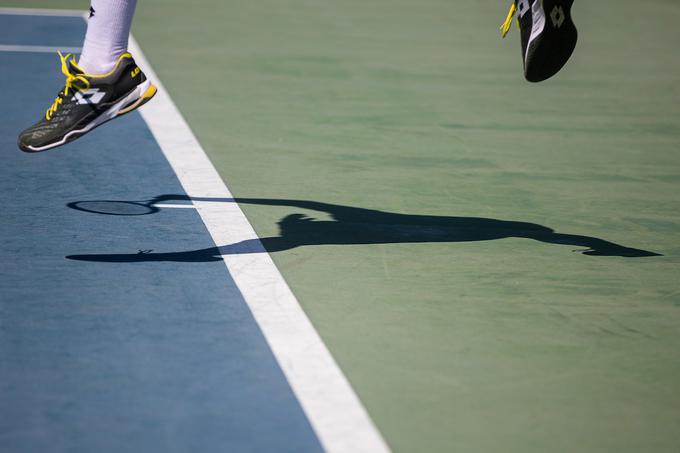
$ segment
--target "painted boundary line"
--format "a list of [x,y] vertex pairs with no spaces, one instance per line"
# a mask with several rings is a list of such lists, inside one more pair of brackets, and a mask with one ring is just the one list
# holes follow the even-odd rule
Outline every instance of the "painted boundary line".
[[0,14],[5,15],[14,15],[37,16],[69,17],[83,17],[83,11],[65,9],[61,10],[57,9],[46,9],[18,8],[4,7],[0,9]]
[[[246,253],[223,256],[224,262],[255,318],[271,349],[323,446],[328,452],[385,452],[389,450],[354,392],[261,243],[257,240]],[[147,104],[140,112],[189,197],[234,198],[231,194],[149,64],[137,43],[131,35],[129,48],[144,71],[158,88],[156,98]],[[237,203],[215,203],[193,200],[195,206],[217,246],[238,243],[259,239]]]
[[[317,333],[238,205],[234,203],[213,203],[194,200],[194,204],[213,240],[217,246],[252,240],[248,253],[223,256],[224,263],[244,298],[321,443],[325,450],[335,453],[389,452],[389,449],[359,400]],[[231,194],[149,64],[137,43],[131,35],[129,48],[144,71],[158,88],[158,94],[140,112],[189,197],[220,198],[234,198]],[[79,15],[86,18],[86,14],[65,11],[37,10],[36,15],[70,16]],[[0,8],[0,14],[32,14],[30,9]]]
[[[81,47],[71,47],[45,46],[23,45],[6,45],[0,44],[0,52],[16,52],[39,53],[57,53],[57,51],[61,51],[63,53],[80,53],[82,49]],[[0,16],[2,13],[0,10]]]

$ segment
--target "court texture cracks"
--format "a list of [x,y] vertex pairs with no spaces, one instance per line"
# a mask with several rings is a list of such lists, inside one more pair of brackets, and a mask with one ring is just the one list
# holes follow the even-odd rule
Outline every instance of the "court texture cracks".
[[[16,150],[16,133],[37,118],[63,81],[55,65],[56,51],[79,53],[86,24],[81,10],[0,8],[0,80],[13,111],[0,126],[4,162],[0,187],[7,196],[0,231],[0,450],[25,451],[518,451],[673,451],[680,443],[674,427],[680,413],[678,267],[677,171],[680,163],[670,151],[678,143],[677,110],[652,87],[645,92],[659,107],[653,114],[633,90],[635,70],[619,81],[629,103],[613,114],[593,90],[626,58],[616,50],[597,75],[577,76],[607,42],[588,19],[582,21],[587,40],[559,82],[506,92],[511,75],[471,77],[466,68],[488,64],[477,50],[491,47],[487,38],[442,60],[440,45],[471,30],[498,5],[458,5],[472,20],[454,27],[430,16],[434,10],[451,21],[450,5],[431,0],[419,10],[399,1],[381,22],[374,13],[389,6],[380,0],[367,4],[333,4],[331,16],[321,5],[231,2],[212,2],[196,10],[174,1],[172,14],[152,1],[140,4],[130,51],[160,91],[151,103],[64,147],[32,156]],[[165,26],[180,32],[201,22],[203,33],[189,33],[174,51],[199,71],[192,99],[181,89],[188,76],[172,70]],[[234,64],[207,63],[201,50],[223,22],[233,46],[218,49],[219,57]],[[577,87],[601,116],[558,118],[556,99],[577,110]],[[218,102],[208,102],[225,77],[242,89],[217,95]],[[506,120],[491,110],[516,105],[519,118]],[[534,88],[544,114],[532,111],[526,96]],[[654,81],[662,87],[677,79],[671,70]],[[217,116],[230,123],[229,134],[215,124]],[[250,28],[271,30],[271,36],[247,34]],[[645,147],[647,158],[622,150]],[[420,145],[418,157],[401,149]],[[599,16],[607,5],[595,6],[590,17]],[[528,134],[536,140],[528,145],[517,138]],[[414,26],[400,31],[390,20]],[[620,122],[609,128],[607,114]],[[652,66],[663,58],[648,54]],[[623,13],[635,5],[622,2]],[[409,58],[415,66],[399,68]]]

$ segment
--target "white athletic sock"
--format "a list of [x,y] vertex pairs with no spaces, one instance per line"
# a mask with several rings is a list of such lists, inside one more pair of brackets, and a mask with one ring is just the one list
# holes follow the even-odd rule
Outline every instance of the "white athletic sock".
[[114,68],[119,56],[127,51],[128,40],[137,0],[92,0],[85,41],[78,65],[82,69],[89,74],[104,74],[109,72]]

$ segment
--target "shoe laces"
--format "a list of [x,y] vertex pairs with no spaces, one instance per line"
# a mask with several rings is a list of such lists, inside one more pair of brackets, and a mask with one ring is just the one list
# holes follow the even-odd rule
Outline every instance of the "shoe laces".
[[517,11],[516,1],[513,1],[507,16],[505,20],[501,26],[500,29],[502,33],[502,37],[505,38],[511,28],[513,19]]
[[64,56],[59,50],[58,52],[61,62],[61,68],[62,72],[66,77],[66,82],[64,88],[55,99],[53,103],[47,111],[46,110],[45,118],[49,121],[62,103],[64,97],[68,96],[70,90],[86,91],[90,86],[89,80],[82,74],[75,73],[71,72],[68,62],[70,60],[75,63],[74,55],[70,53]]

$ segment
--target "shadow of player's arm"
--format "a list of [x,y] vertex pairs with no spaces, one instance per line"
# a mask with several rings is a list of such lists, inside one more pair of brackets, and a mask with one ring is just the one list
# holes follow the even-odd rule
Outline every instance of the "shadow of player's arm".
[[598,238],[586,236],[557,233],[538,233],[530,235],[524,236],[525,237],[547,243],[577,246],[586,248],[580,252],[586,255],[597,256],[645,257],[656,256],[663,256],[661,254],[649,251],[631,248],[627,247]]
[[391,214],[381,211],[333,204],[321,202],[305,200],[281,199],[240,198],[235,198],[234,201],[240,204],[266,205],[269,206],[282,206],[293,207],[327,213],[331,215],[333,219],[341,221],[355,221],[359,219],[373,219],[386,216]]

